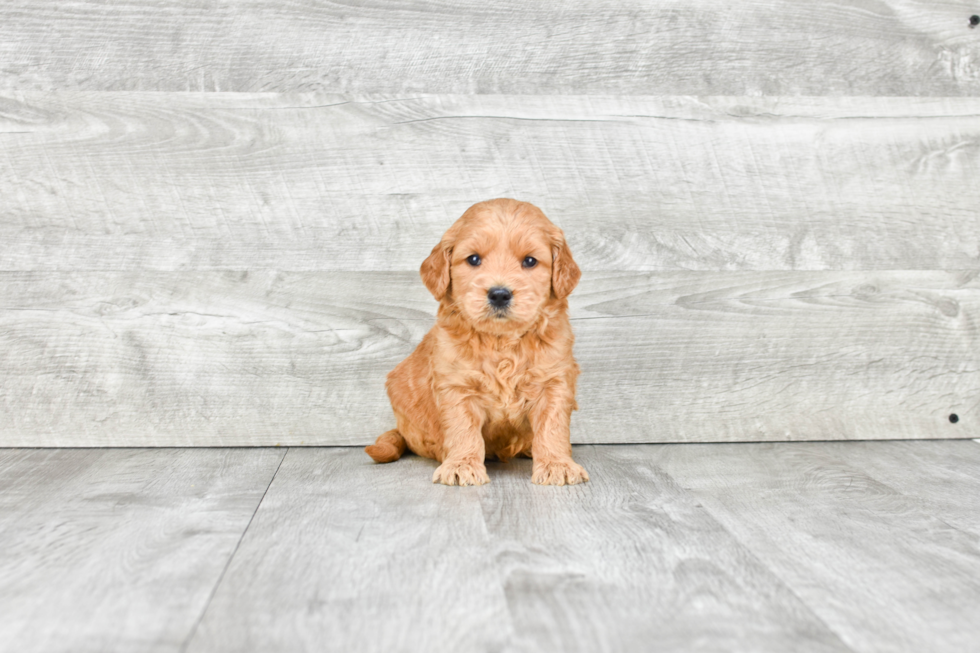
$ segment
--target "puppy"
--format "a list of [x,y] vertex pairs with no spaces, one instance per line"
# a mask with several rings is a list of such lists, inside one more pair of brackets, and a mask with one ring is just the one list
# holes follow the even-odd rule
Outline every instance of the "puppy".
[[567,299],[581,277],[561,231],[534,205],[509,199],[497,199],[472,205],[451,227],[421,266],[420,274],[427,288],[440,303],[436,323],[412,354],[388,374],[386,386],[398,427],[381,435],[366,451],[378,463],[400,459],[406,446],[416,454],[440,461],[432,482],[450,485],[481,485],[489,482],[484,460],[491,455],[504,462],[518,454],[533,457],[533,483],[560,486],[589,481],[586,470],[572,460],[569,429],[571,412],[576,409],[575,386],[579,368],[572,355],[573,335],[567,314]]

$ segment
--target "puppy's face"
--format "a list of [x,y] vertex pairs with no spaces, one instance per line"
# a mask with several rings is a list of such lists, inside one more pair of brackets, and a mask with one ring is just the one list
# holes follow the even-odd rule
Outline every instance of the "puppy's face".
[[535,321],[543,304],[550,297],[552,259],[549,238],[540,226],[516,220],[506,226],[491,215],[482,215],[462,230],[453,250],[451,264],[452,297],[456,305],[471,324],[478,330],[499,333],[527,326]]
[[477,330],[497,334],[526,330],[538,317],[543,306],[551,300],[564,298],[577,283],[580,273],[569,252],[561,230],[554,226],[536,206],[511,200],[494,200],[474,205],[453,225],[422,266],[422,276],[430,290],[440,300],[448,297],[467,321]]

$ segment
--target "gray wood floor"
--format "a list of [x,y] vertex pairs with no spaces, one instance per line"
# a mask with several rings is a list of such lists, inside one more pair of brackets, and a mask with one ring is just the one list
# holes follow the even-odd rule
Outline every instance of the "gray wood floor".
[[966,651],[980,642],[980,444],[970,440],[909,441],[579,446],[574,455],[589,469],[593,482],[567,489],[532,486],[529,460],[490,465],[491,485],[479,488],[447,488],[429,483],[434,462],[411,456],[392,465],[375,465],[357,448],[0,450],[0,650],[5,651],[501,651]]

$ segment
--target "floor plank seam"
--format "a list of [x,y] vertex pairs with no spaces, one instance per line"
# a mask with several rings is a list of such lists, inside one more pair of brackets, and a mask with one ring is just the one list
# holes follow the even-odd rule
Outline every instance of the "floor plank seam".
[[659,467],[661,472],[688,496],[694,499],[705,511],[716,524],[727,533],[746,553],[759,563],[761,567],[765,569],[803,606],[816,622],[824,626],[837,640],[844,650],[854,653],[860,652],[846,641],[840,632],[831,626],[826,620],[816,613],[810,604],[801,596],[796,591],[782,575],[765,562],[763,558],[740,537],[723,523],[704,499],[698,491],[687,488],[665,470]]
[[207,613],[214,598],[222,582],[246,535],[263,503],[268,492],[276,478],[284,460],[290,449],[287,446],[272,476],[247,523],[227,560],[225,565],[215,583],[201,612],[180,648],[180,653],[185,653],[196,634],[199,627]]

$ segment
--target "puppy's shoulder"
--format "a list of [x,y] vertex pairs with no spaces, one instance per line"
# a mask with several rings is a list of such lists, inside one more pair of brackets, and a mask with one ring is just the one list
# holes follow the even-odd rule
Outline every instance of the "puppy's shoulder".
[[403,382],[421,379],[431,373],[431,366],[430,362],[435,348],[435,327],[426,334],[412,353],[400,362],[387,376],[386,384],[389,388]]

